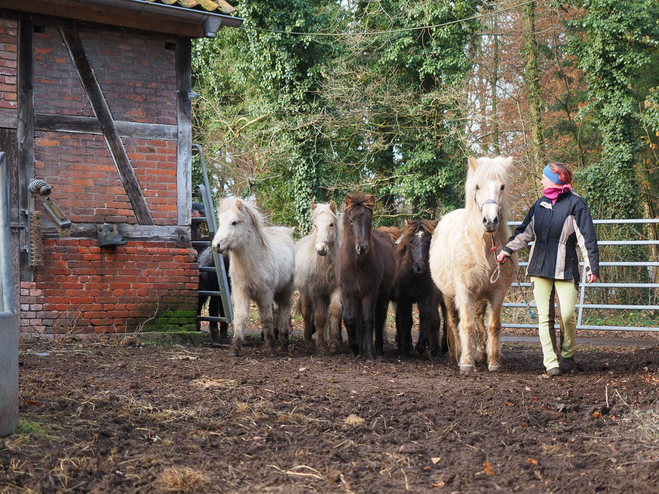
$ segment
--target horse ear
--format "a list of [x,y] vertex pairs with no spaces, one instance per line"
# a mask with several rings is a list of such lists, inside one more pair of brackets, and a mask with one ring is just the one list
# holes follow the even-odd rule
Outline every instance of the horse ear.
[[506,168],[509,169],[512,167],[513,162],[513,158],[514,157],[510,156],[506,158]]
[[237,208],[237,209],[242,210],[245,208],[245,205],[244,205],[242,200],[236,197],[235,204]]
[[337,204],[332,200],[329,204],[329,206],[332,212],[335,213],[336,213],[337,209]]
[[315,202],[312,200],[311,199],[310,204],[311,211],[315,210],[316,206]]
[[406,229],[409,225],[408,219],[405,219],[404,222],[405,227]]
[[434,232],[434,231],[437,226],[439,222],[439,220],[429,220],[429,223],[432,230],[431,233]]
[[351,209],[352,205],[353,202],[351,197],[349,196],[351,195],[347,195],[344,202],[346,210],[347,209]]
[[374,210],[375,206],[375,199],[373,195],[371,194],[365,194],[365,197],[366,201],[364,205],[369,208],[369,209]]
[[468,162],[471,169],[475,171],[478,167],[478,163],[476,159],[472,156],[469,156],[468,158]]

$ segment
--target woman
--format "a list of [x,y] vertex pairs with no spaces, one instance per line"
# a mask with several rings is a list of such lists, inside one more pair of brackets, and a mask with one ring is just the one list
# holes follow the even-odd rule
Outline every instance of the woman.
[[[504,263],[507,258],[533,241],[527,271],[530,277],[539,317],[539,334],[542,347],[545,367],[549,376],[555,376],[572,371],[574,367],[575,338],[576,326],[575,306],[577,300],[579,276],[579,262],[576,248],[578,244],[583,254],[588,283],[594,283],[599,277],[599,251],[593,223],[589,209],[584,199],[571,190],[572,173],[564,164],[554,162],[544,167],[542,180],[543,196],[534,203],[523,222],[517,229],[497,257],[497,262]],[[564,339],[562,347],[560,365],[552,343],[549,318],[551,289],[555,289],[564,327]]]

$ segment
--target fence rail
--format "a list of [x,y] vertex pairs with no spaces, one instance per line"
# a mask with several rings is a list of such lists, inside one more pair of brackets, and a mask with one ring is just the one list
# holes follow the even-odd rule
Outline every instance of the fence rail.
[[[585,263],[581,262],[582,276],[579,288],[579,303],[575,305],[578,310],[577,329],[611,331],[659,332],[659,327],[651,326],[583,325],[584,311],[589,310],[617,310],[640,311],[654,311],[659,310],[659,305],[645,304],[613,304],[585,303],[586,290],[617,288],[628,288],[655,289],[659,288],[659,283],[609,282],[598,282],[589,285],[586,280],[587,274],[583,268]],[[618,261],[616,262],[600,262],[600,268],[615,267],[645,267],[651,269],[659,269],[659,262],[647,261],[631,261],[627,262]],[[659,240],[605,240],[597,242],[599,246],[628,246],[659,245]],[[654,224],[659,224],[659,219],[630,219],[622,220],[605,219],[601,220],[594,220],[594,225]],[[502,327],[513,328],[537,328],[537,324],[515,323],[503,323]],[[503,308],[527,308],[527,303],[505,302]],[[530,291],[531,283],[523,282],[520,286],[526,291]],[[521,220],[507,223],[512,227],[519,225]],[[528,267],[528,262],[520,262],[519,267]],[[536,303],[529,303],[530,308],[537,308]]]

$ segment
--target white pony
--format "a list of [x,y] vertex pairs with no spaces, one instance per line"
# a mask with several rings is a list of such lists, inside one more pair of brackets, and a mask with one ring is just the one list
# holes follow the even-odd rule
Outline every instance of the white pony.
[[233,342],[230,348],[230,356],[238,356],[244,339],[244,331],[249,321],[250,300],[254,300],[258,307],[260,320],[265,338],[264,348],[266,353],[270,355],[276,354],[275,346],[276,330],[281,336],[282,346],[287,350],[291,321],[291,310],[295,265],[295,248],[292,236],[293,228],[277,227],[265,227],[263,217],[255,206],[237,198],[225,198],[220,201],[218,216],[218,230],[212,242],[212,248],[221,254],[228,250],[230,262],[229,272],[231,279],[235,309]]
[[[444,296],[448,314],[448,334],[452,359],[459,363],[461,373],[474,371],[474,352],[478,360],[484,360],[486,355],[489,371],[499,371],[501,366],[500,338],[502,302],[514,276],[514,269],[517,265],[517,256],[513,255],[511,261],[500,266],[500,275],[495,283],[490,282],[497,265],[495,258],[510,236],[507,220],[507,175],[512,163],[512,158],[468,158],[469,167],[465,189],[466,193],[465,209],[458,209],[444,216],[435,230],[430,249],[430,266],[432,278]],[[487,304],[489,308],[489,318],[486,331],[483,321]]]
[[303,316],[305,345],[307,353],[313,351],[312,335],[315,329],[317,333],[316,347],[319,353],[326,353],[328,336],[330,341],[329,348],[330,353],[338,353],[341,341],[341,305],[335,270],[335,261],[340,242],[340,221],[338,216],[336,203],[332,201],[328,204],[315,204],[312,200],[311,205],[313,228],[312,232],[298,241],[295,248],[296,269],[295,278],[295,286],[300,294],[299,308]]

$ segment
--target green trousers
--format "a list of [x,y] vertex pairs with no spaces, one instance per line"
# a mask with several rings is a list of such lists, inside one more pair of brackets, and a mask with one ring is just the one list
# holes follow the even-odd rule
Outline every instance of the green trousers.
[[575,307],[577,300],[577,292],[574,282],[535,277],[531,277],[534,296],[537,306],[539,322],[539,335],[543,352],[543,360],[544,366],[548,370],[559,366],[558,358],[554,351],[550,333],[549,308],[549,301],[552,289],[555,286],[557,301],[561,311],[560,315],[564,325],[564,339],[561,351],[562,357],[570,357],[574,354],[576,347],[576,320]]

